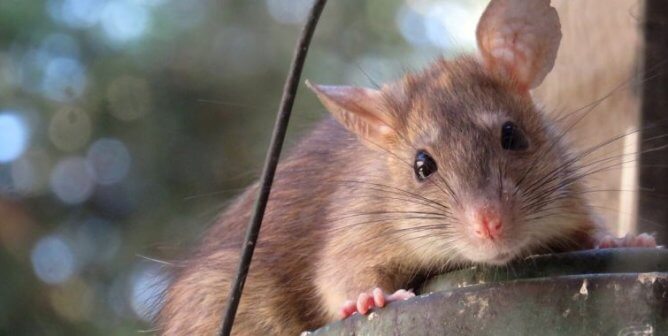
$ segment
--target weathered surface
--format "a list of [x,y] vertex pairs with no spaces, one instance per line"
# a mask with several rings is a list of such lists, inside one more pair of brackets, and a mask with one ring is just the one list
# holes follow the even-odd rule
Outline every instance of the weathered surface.
[[[426,287],[432,290],[447,289],[420,296],[410,300],[391,304],[366,316],[357,316],[329,325],[310,334],[315,335],[539,335],[668,335],[668,251],[657,249],[619,249],[581,252],[531,258],[507,268],[469,269],[469,278],[461,276],[467,271],[452,272],[454,279],[447,279],[450,274],[439,276]],[[493,279],[513,279],[516,275],[530,278],[491,283],[468,285]],[[572,272],[587,272],[595,274],[567,275]]]
[[621,273],[668,272],[668,250],[664,249],[626,248],[622,249],[604,249],[548,255],[534,256],[510,264],[506,267],[475,267],[452,272],[432,278],[422,289],[424,293],[464,287],[472,285],[520,279],[551,277],[566,275]]

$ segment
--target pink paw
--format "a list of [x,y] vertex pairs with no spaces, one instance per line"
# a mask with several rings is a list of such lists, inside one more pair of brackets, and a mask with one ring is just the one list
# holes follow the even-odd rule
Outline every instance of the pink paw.
[[622,238],[618,238],[610,235],[606,236],[599,241],[597,248],[610,248],[633,247],[655,247],[657,246],[655,238],[651,235],[646,233],[636,235],[628,234]]
[[383,307],[390,302],[404,300],[414,297],[415,295],[412,291],[401,289],[390,295],[385,294],[382,289],[376,288],[370,293],[362,293],[358,296],[357,301],[349,300],[344,303],[340,310],[340,317],[343,319],[355,313],[366,314],[373,308],[377,307],[379,308]]

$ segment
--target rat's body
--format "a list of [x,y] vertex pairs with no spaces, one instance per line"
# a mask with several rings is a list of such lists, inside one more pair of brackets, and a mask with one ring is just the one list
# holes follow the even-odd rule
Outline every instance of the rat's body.
[[[232,334],[237,335],[295,335],[356,311],[363,312],[392,300],[409,297],[404,291],[386,297],[379,290],[364,295],[376,287],[388,293],[408,287],[416,277],[454,266],[475,263],[501,265],[516,257],[547,250],[592,248],[607,232],[595,223],[584,198],[577,156],[568,151],[561,131],[534,105],[528,90],[540,83],[557,52],[548,46],[512,44],[522,51],[523,64],[512,63],[504,49],[501,57],[485,43],[497,41],[482,23],[478,34],[484,58],[462,57],[452,61],[438,60],[421,73],[406,76],[402,81],[376,90],[342,87],[311,86],[335,118],[323,121],[280,163]],[[209,231],[196,254],[178,272],[159,317],[159,333],[166,335],[215,335],[219,329],[257,187],[253,185],[221,216],[221,220]],[[498,0],[496,11],[509,1]],[[548,1],[536,1],[543,11]],[[491,26],[499,14],[491,11]],[[345,301],[357,297],[357,303]]]
[[[360,142],[357,137],[332,119],[326,119],[280,164],[235,326],[240,335],[288,335],[317,327],[336,319],[339,307],[345,300],[376,286],[390,292],[407,286],[413,277],[466,261],[455,253],[431,253],[438,245],[416,249],[413,243],[424,245],[428,238],[417,241],[409,237],[442,233],[437,229],[420,231],[419,226],[434,223],[435,213],[446,213],[438,205],[414,195],[412,171],[392,173],[391,168],[403,168],[393,155],[382,155]],[[242,240],[257,189],[256,185],[247,190],[207,235],[200,250],[179,274],[161,316],[169,319],[165,335],[212,335],[216,332],[236,268]],[[520,102],[498,94],[503,84],[485,76],[479,64],[474,59],[464,59],[457,62],[438,61],[422,76],[429,76],[432,87],[414,87],[416,96],[451,87],[466,87],[465,92],[458,92],[444,102],[441,111],[460,107],[471,97],[465,109],[507,111],[512,108],[533,109],[529,101]],[[577,196],[563,200],[580,225],[572,228],[563,227],[553,241],[535,241],[543,245],[577,241],[571,248],[593,247],[593,242],[581,239],[593,236],[594,230],[583,201]],[[450,180],[451,187],[464,190],[459,184],[484,183],[488,177],[472,171],[468,173],[472,181]],[[444,122],[460,125],[476,125],[469,112],[461,110],[458,115]],[[464,159],[469,151],[480,151],[473,142],[466,141],[451,154]],[[567,155],[562,145],[545,143],[545,148],[553,147],[561,155]],[[416,231],[407,231],[396,223],[414,226]],[[420,104],[433,104],[420,97],[416,102]],[[515,251],[526,255],[531,248]],[[433,121],[438,115],[423,116]],[[451,79],[435,78],[447,74]],[[544,128],[543,132],[552,133],[556,131]],[[577,183],[567,189],[577,190]]]
[[[343,196],[350,193],[340,188],[351,189],[356,185],[331,183],[346,174],[358,169],[351,164],[333,165],[332,162],[355,162],[349,154],[369,152],[353,136],[331,119],[321,123],[280,166],[274,183],[268,207],[235,325],[235,332],[244,331],[239,335],[288,335],[321,325],[334,318],[319,310],[324,306],[314,281],[318,272],[323,270],[321,261],[323,249],[330,237],[343,237],[351,232],[332,233],[334,224],[330,218],[341,217],[336,213],[347,213],[345,207],[350,205]],[[238,257],[245,228],[257,189],[255,185],[248,189],[230,209],[223,214],[222,220],[211,229],[200,251],[179,274],[162,315],[170,320],[164,333],[171,335],[214,335],[220,326],[215,322],[219,321],[238,263]],[[358,209],[360,203],[370,204],[370,200],[362,200],[355,197]],[[200,288],[197,294],[192,293],[194,285]],[[377,251],[359,255],[376,255]],[[358,230],[370,229],[359,225]],[[212,283],[203,286],[204,281]],[[302,209],[295,213],[294,208]]]
[[[355,137],[330,118],[321,123],[295,150],[279,167],[272,189],[271,195],[240,308],[236,320],[235,330],[244,330],[244,335],[267,335],[269,330],[278,335],[294,333],[323,324],[328,320],[317,309],[323,305],[319,300],[314,282],[314,275],[319,267],[318,256],[329,236],[327,215],[337,212],[331,205],[340,205],[339,212],[345,212],[346,200],[335,196],[341,187],[355,187],[354,185],[331,183],[342,176],[341,172],[356,170],[352,165],[350,154],[370,151],[357,142]],[[219,320],[237,264],[245,229],[258,187],[255,183],[222,215],[223,219],[210,230],[197,254],[179,275],[162,315],[170,319],[169,325],[177,329],[164,330],[166,334],[175,335],[198,334],[215,334],[218,324],[211,322]],[[201,287],[201,299],[197,299],[190,293],[195,285]],[[210,281],[214,286],[200,286],[202,281]],[[290,329],[275,328],[283,324],[290,325]],[[340,162],[345,164],[334,166],[331,162]],[[204,319],[199,324],[196,315]],[[202,305],[200,300],[212,303]],[[262,316],[256,320],[251,315]],[[264,302],[257,305],[250,302]]]

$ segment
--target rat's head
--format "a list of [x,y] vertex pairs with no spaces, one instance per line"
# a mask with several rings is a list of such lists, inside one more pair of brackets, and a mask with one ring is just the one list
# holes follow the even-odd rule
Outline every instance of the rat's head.
[[541,242],[548,242],[577,225],[573,219],[549,218],[555,209],[568,207],[576,196],[571,182],[572,165],[556,133],[532,101],[529,91],[541,83],[553,66],[561,36],[558,16],[547,0],[493,0],[481,18],[477,32],[480,57],[464,57],[451,61],[439,60],[420,73],[407,76],[401,81],[376,90],[351,87],[311,86],[323,103],[336,118],[386,161],[390,177],[384,182],[412,199],[399,205],[404,210],[425,216],[396,222],[402,237],[428,260],[457,256],[461,260],[493,264],[503,263]]

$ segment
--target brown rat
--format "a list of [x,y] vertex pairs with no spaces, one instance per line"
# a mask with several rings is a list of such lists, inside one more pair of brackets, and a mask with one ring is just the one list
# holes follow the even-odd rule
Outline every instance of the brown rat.
[[[481,18],[477,34],[481,57],[465,56],[452,60],[439,59],[424,70],[377,90],[359,88],[309,85],[333,116],[319,123],[279,166],[233,331],[233,335],[289,335],[312,329],[356,312],[366,313],[370,308],[414,295],[406,289],[418,276],[472,263],[499,265],[535,252],[591,248],[600,243],[605,246],[628,245],[655,246],[652,236],[645,235],[619,240],[608,237],[606,229],[595,222],[583,195],[582,172],[578,167],[580,157],[568,149],[562,131],[534,104],[529,90],[538,86],[553,66],[560,39],[558,16],[547,0],[493,0]],[[182,266],[168,290],[157,324],[162,335],[217,335],[237,263],[245,229],[258,188],[256,183],[240,196],[210,230],[193,256]]]

